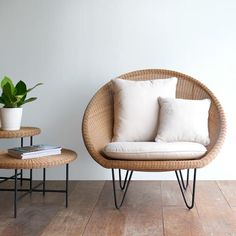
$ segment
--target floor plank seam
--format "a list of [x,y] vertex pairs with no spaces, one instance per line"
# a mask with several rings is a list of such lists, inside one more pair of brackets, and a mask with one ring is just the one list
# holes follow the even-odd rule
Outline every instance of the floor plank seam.
[[218,185],[218,181],[215,181],[217,186],[222,194],[224,198],[229,206],[231,210],[233,210],[227,198],[221,188],[219,184]]
[[161,202],[162,216],[162,222],[163,232],[163,236],[165,236],[165,230],[164,215],[164,209],[163,202],[162,187],[163,182],[162,180],[160,184],[161,198]]
[[105,186],[105,183],[108,181],[104,181],[103,187],[102,187],[96,202],[95,203],[90,215],[86,224],[82,233],[82,236],[83,236],[91,219],[93,215],[95,209],[97,205],[102,193]]
[[[197,204],[197,200],[195,203],[195,207],[199,220],[203,230],[205,236],[207,236],[207,234],[204,226],[201,220],[201,219],[199,211]],[[197,182],[196,184],[196,190],[197,188]]]

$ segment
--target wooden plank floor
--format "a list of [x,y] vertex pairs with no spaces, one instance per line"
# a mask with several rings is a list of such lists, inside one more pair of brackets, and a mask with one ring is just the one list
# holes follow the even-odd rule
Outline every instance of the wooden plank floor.
[[[89,236],[118,236],[122,235],[133,236],[205,236],[224,236],[229,235],[236,236],[236,181],[197,181],[196,203],[195,207],[190,211],[186,209],[176,181],[132,181],[128,193],[127,197],[121,210],[114,209],[112,186],[111,181],[70,181],[69,204],[69,209],[64,208],[64,194],[58,193],[47,193],[44,198],[41,193],[35,193],[22,199],[18,205],[18,217],[14,220],[12,207],[13,197],[13,193],[5,192],[0,192],[0,235],[3,236],[68,236],[66,235],[78,236],[82,235]],[[64,183],[59,181],[48,181],[48,187],[53,188],[62,188]]]

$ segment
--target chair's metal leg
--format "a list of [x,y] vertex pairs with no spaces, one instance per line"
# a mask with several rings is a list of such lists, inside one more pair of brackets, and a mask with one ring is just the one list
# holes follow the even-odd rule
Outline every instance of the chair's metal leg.
[[184,192],[185,189],[183,184],[182,181],[181,182],[177,169],[175,172],[179,186],[184,200],[185,204],[186,205],[188,209],[192,209],[194,207],[195,195],[196,179],[196,174],[197,170],[195,167],[194,171],[193,180],[192,196],[191,204],[188,203],[186,199],[186,196]]
[[112,169],[112,173],[113,187],[114,198],[115,206],[118,210],[122,205],[124,201],[129,185],[130,181],[132,177],[133,171],[130,171],[130,173],[128,179],[127,184],[125,184],[125,188],[124,191],[123,196],[119,204],[117,202],[116,189],[115,178],[114,169]]
[[120,168],[119,170],[119,185],[121,190],[125,190],[124,189],[127,183],[127,179],[129,172],[129,170],[126,171],[125,180],[124,178],[123,185],[122,185],[121,170]]
[[17,174],[17,169],[15,169],[15,174],[14,189],[14,215],[15,219],[17,215],[17,177],[18,179]]
[[187,173],[186,182],[184,182],[183,175],[182,176],[182,172],[183,171],[179,170],[179,174],[181,179],[182,185],[184,189],[184,190],[188,190],[187,189],[189,185],[189,169],[187,169]]

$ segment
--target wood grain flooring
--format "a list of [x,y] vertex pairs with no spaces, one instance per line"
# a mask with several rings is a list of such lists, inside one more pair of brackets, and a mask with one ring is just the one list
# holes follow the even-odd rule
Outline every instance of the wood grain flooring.
[[[34,193],[23,198],[18,204],[18,217],[14,220],[12,207],[13,199],[13,193],[7,192],[0,192],[0,236],[83,236],[177,236],[236,236],[236,181],[197,181],[196,203],[194,208],[190,211],[186,209],[176,181],[132,181],[129,188],[127,197],[122,208],[119,211],[114,208],[112,185],[111,181],[70,181],[69,187],[69,208],[65,208],[64,194],[58,193],[47,193],[44,198],[41,193]],[[62,188],[65,184],[60,181],[48,181],[47,186],[51,188]]]

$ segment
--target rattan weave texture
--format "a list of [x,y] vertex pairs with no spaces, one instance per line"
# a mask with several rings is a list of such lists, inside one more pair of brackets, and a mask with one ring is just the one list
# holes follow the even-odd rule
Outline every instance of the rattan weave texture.
[[103,147],[111,141],[113,133],[113,99],[110,82],[101,87],[93,97],[87,107],[83,119],[82,130],[84,142],[88,151],[94,160],[105,168],[116,168],[141,171],[169,171],[178,169],[199,168],[204,167],[214,159],[220,150],[225,138],[226,130],[226,125],[225,116],[221,105],[215,96],[207,87],[197,80],[187,75],[174,71],[159,69],[149,69],[132,72],[119,76],[119,78],[130,80],[143,80],[164,79],[172,77],[177,77],[178,79],[176,95],[177,98],[192,99],[198,99],[209,98],[211,101],[211,105],[209,113],[209,130],[211,142],[207,149],[208,150],[205,156],[200,159],[194,160],[181,160],[159,161],[136,161],[116,160],[108,159],[102,152]]
[[66,164],[71,162],[76,159],[77,155],[74,151],[66,149],[62,149],[62,153],[59,155],[55,155],[37,158],[27,159],[23,160],[15,158],[10,156],[6,153],[0,153],[0,169],[30,169],[45,168],[57,166]]
[[21,129],[19,130],[13,131],[9,131],[1,130],[0,128],[0,138],[4,138],[9,139],[15,138],[28,137],[37,135],[41,133],[41,130],[39,128],[33,127],[21,127]]

